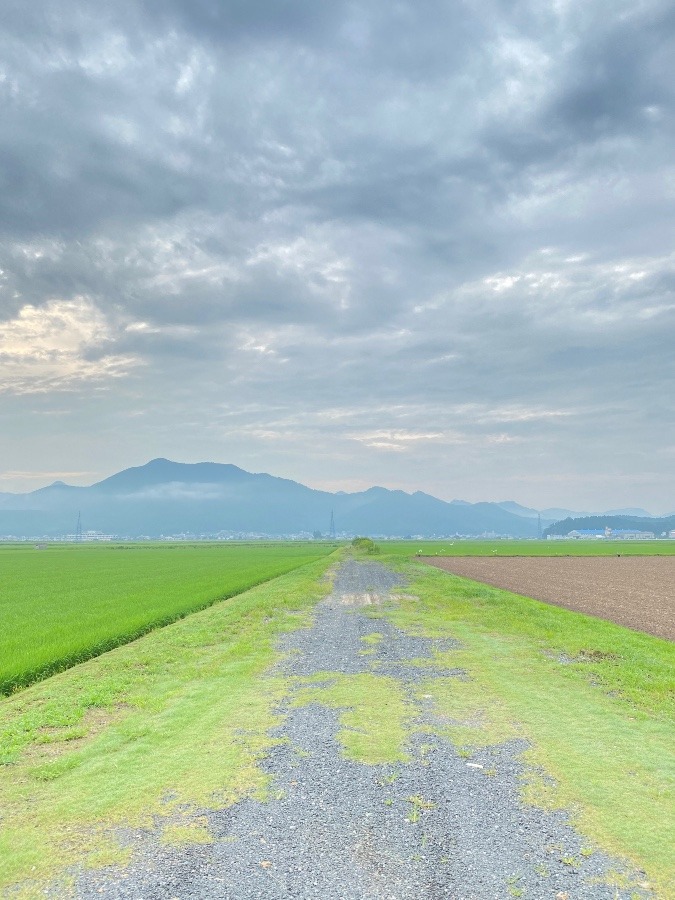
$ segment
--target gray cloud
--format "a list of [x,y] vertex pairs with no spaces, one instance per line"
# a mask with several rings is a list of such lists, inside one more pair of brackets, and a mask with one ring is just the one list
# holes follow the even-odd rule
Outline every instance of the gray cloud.
[[[97,10],[79,0],[8,5],[0,65],[0,448],[6,472],[61,470],[107,473],[153,456],[230,461],[327,486],[364,486],[376,482],[470,499],[514,497],[530,505],[623,506],[673,506],[673,421],[664,399],[673,385],[674,260],[672,252],[675,169],[672,163],[675,18],[668,3],[493,2],[476,9],[432,0],[417,4],[128,0]],[[0,490],[23,485],[15,475],[0,475]]]

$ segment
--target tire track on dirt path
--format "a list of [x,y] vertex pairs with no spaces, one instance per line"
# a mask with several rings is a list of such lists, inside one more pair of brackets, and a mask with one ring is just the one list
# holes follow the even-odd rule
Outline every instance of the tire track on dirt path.
[[[600,853],[582,856],[583,841],[566,822],[565,816],[524,805],[519,796],[524,767],[518,758],[526,744],[516,741],[478,751],[468,763],[448,742],[433,734],[434,712],[430,702],[414,693],[422,677],[466,677],[462,670],[434,667],[433,650],[451,651],[453,643],[406,635],[383,618],[373,619],[369,611],[406,589],[399,577],[383,565],[349,559],[337,569],[332,594],[318,605],[313,625],[285,637],[280,671],[294,679],[294,688],[283,709],[286,718],[274,734],[280,741],[260,764],[271,777],[270,799],[265,802],[248,799],[222,811],[203,811],[214,843],[179,849],[164,848],[150,835],[127,872],[81,875],[75,889],[80,897],[154,898],[236,898],[240,900],[294,898],[332,900],[408,900],[444,898],[487,900],[515,897],[572,900],[622,900],[646,894],[593,882],[621,864]],[[345,740],[350,747],[376,745],[380,710],[372,706],[372,721],[358,728],[344,721],[345,709],[335,702],[334,688],[359,683],[390,690],[391,710],[383,713],[386,728],[404,728],[400,759],[372,764],[345,757]],[[580,861],[574,867],[563,861],[568,857]]]

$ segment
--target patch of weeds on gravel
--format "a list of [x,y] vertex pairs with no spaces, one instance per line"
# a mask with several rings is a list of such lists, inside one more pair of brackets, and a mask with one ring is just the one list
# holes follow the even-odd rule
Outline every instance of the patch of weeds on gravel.
[[397,680],[391,677],[366,673],[347,675],[336,673],[332,684],[300,689],[292,700],[292,706],[305,706],[315,702],[340,711],[340,729],[337,736],[347,758],[370,764],[378,764],[409,760],[410,755],[406,748],[411,730],[417,711],[407,699],[405,692]]
[[168,824],[163,828],[161,836],[161,843],[168,846],[181,847],[193,844],[212,844],[214,839],[208,828],[208,821],[205,816],[200,816],[189,822],[182,824]]
[[511,875],[507,880],[507,889],[510,896],[517,898],[524,896],[524,889],[517,884],[521,879],[522,875]]
[[407,798],[408,803],[411,805],[411,809],[406,820],[412,824],[417,824],[419,821],[424,811],[433,810],[437,805],[432,801],[427,800],[420,796],[414,795]]
[[588,878],[589,885],[599,885],[608,886],[614,889],[617,896],[620,892],[630,892],[630,900],[644,900],[644,898],[654,898],[654,885],[649,882],[644,872],[637,874],[627,867],[623,869],[611,869],[601,876]]
[[384,639],[384,635],[380,632],[374,632],[361,636],[360,640],[365,643],[369,645],[377,645],[381,643]]

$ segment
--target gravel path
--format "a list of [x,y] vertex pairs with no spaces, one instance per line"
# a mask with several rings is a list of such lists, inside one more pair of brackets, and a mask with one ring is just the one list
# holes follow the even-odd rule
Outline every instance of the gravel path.
[[[262,765],[273,776],[272,799],[264,803],[247,799],[224,811],[204,812],[215,843],[178,850],[161,847],[155,835],[136,836],[138,861],[127,871],[82,875],[75,886],[79,897],[152,898],[231,898],[257,900],[284,898],[320,898],[324,900],[406,900],[445,898],[464,900],[518,897],[566,900],[620,900],[648,895],[589,882],[622,865],[598,852],[583,857],[581,839],[566,823],[564,818],[519,803],[522,745],[516,742],[478,752],[468,761],[442,740],[425,734],[412,737],[410,762],[372,766],[346,760],[336,739],[339,711],[314,703],[303,707],[287,706],[285,722],[276,734],[286,741],[274,747]],[[364,611],[402,587],[395,574],[379,564],[347,561],[336,575],[333,593],[318,606],[313,627],[288,636],[283,671],[291,676],[308,676],[327,671],[349,674],[373,671],[398,678],[404,686],[413,684],[420,672],[406,661],[431,655],[433,648],[450,649],[453,644],[408,636],[381,619],[374,622]],[[373,655],[363,655],[363,637],[376,630],[384,636]],[[433,724],[433,710],[419,708],[420,723]],[[462,670],[437,675],[465,677]],[[413,796],[425,801],[422,806],[410,803]],[[578,861],[578,866],[564,863],[565,856]]]

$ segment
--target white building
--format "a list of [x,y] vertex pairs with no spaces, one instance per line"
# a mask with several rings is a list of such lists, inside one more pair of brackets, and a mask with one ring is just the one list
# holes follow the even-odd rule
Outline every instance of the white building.
[[574,539],[597,540],[624,540],[628,541],[643,540],[655,540],[655,532],[626,529],[612,529],[607,526],[604,530],[600,529],[584,529],[574,530],[568,533],[566,537]]

